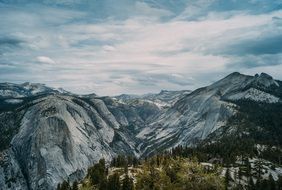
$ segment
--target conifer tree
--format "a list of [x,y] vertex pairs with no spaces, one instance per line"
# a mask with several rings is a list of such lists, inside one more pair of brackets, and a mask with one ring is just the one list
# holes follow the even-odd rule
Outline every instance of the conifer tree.
[[137,167],[138,165],[138,159],[135,157],[133,157],[133,164],[132,162],[133,166],[133,167]]
[[60,190],[70,190],[71,187],[70,186],[68,182],[64,180],[60,187]]
[[263,181],[262,179],[260,186],[259,185],[259,190],[269,190],[270,189],[269,186],[268,180],[264,179]]
[[128,172],[128,165],[129,164],[125,163],[124,168],[124,173],[127,174]]
[[103,178],[99,183],[99,190],[106,190],[108,187],[108,183],[107,178]]
[[129,174],[126,174],[124,179],[123,180],[122,190],[133,190],[134,188],[133,180],[127,175]]
[[229,166],[226,170],[225,177],[225,183],[226,189],[228,189],[229,183],[231,179],[229,168]]
[[76,181],[74,181],[72,186],[72,190],[78,190],[78,182]]
[[110,176],[109,177],[107,186],[107,190],[118,190],[122,189],[119,187],[121,186],[120,184],[119,175],[116,173]]
[[255,185],[252,177],[250,177],[249,180],[248,189],[251,190],[255,190]]
[[96,164],[92,167],[88,169],[88,173],[87,175],[90,179],[90,181],[92,185],[96,185],[101,186],[101,183],[105,183],[104,182],[106,178],[106,172],[107,172],[105,164],[105,160],[103,159],[102,158],[99,162],[99,163]]
[[272,175],[270,173],[269,178],[269,186],[270,190],[276,190],[276,187],[275,180],[274,180]]
[[278,190],[282,190],[282,176],[279,176],[277,183]]
[[241,183],[241,179],[243,174],[242,173],[242,168],[240,166],[238,170],[238,174],[239,186]]

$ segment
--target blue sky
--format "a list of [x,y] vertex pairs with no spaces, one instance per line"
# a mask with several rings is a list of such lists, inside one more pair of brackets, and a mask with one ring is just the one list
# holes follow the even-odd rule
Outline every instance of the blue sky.
[[282,0],[276,0],[149,0],[4,0],[0,0],[0,82],[10,82],[21,83],[26,81],[43,83],[55,87],[61,87],[76,93],[89,93],[94,92],[100,95],[112,95],[124,93],[140,93],[157,92],[163,89],[173,90],[188,89],[194,89],[211,83],[232,72],[237,71],[247,74],[266,72],[278,79],[282,80]]

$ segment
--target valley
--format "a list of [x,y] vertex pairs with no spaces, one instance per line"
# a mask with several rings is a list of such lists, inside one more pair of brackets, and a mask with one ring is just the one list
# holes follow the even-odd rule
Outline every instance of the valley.
[[[71,184],[75,181],[82,181],[87,175],[88,169],[104,158],[107,166],[115,158],[120,155],[131,156],[139,160],[142,168],[147,163],[144,159],[152,159],[156,156],[170,153],[178,159],[197,159],[196,164],[205,163],[215,164],[212,160],[218,160],[221,167],[223,168],[218,176],[223,180],[227,169],[231,171],[232,181],[227,187],[231,188],[237,184],[243,184],[242,188],[247,188],[246,178],[239,182],[234,177],[234,172],[240,169],[239,162],[244,169],[246,164],[260,159],[269,166],[266,170],[268,178],[270,173],[276,182],[282,174],[281,165],[282,152],[281,148],[282,130],[282,82],[274,79],[265,73],[253,76],[245,75],[235,72],[208,86],[191,91],[187,90],[179,91],[162,91],[158,94],[107,96],[99,96],[95,94],[79,95],[60,89],[51,88],[41,84],[26,83],[22,84],[0,83],[0,188],[5,189],[55,189],[60,182],[67,181]],[[257,178],[253,178],[255,183]]]

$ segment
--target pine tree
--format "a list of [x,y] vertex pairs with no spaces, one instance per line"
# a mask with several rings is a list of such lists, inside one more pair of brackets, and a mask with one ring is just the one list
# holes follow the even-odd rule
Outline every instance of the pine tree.
[[255,190],[255,185],[252,177],[250,177],[249,180],[248,189],[251,190]]
[[100,182],[102,182],[106,177],[106,171],[105,160],[103,159],[101,159],[98,164],[96,164],[92,167],[88,169],[88,175],[90,178],[92,184],[95,185],[100,184]]
[[255,185],[255,189],[258,190],[261,188],[261,181],[259,180],[258,179]]
[[108,187],[108,183],[107,178],[103,178],[99,183],[99,190],[106,190]]
[[126,159],[124,155],[118,155],[116,162],[116,167],[124,167],[126,163]]
[[278,190],[282,190],[282,176],[279,176],[277,183],[278,189]]
[[78,182],[76,181],[74,181],[72,186],[72,190],[78,190]]
[[120,190],[120,184],[119,175],[116,173],[110,176],[109,177],[107,187],[108,190]]
[[102,168],[103,166],[104,171],[105,169],[105,159],[103,158],[99,160],[99,163]]
[[58,183],[57,188],[57,190],[60,190],[61,189],[61,185],[62,184]]
[[124,173],[127,174],[128,172],[128,164],[125,164],[124,167]]
[[242,174],[243,176],[242,168],[240,166],[238,170],[238,174],[239,186],[241,184]]
[[231,179],[229,168],[226,169],[225,178],[225,183],[226,189],[228,189],[229,183]]
[[133,180],[127,175],[129,174],[126,174],[124,179],[123,180],[122,190],[133,190],[134,188]]
[[274,180],[272,175],[270,173],[269,178],[269,186],[270,190],[276,190],[275,180]]
[[133,166],[133,167],[137,167],[139,163],[137,158],[135,157],[133,157],[133,162],[132,160],[133,164],[132,162]]
[[270,189],[269,185],[268,180],[265,179],[263,180],[262,181],[259,188],[261,190],[269,190]]
[[129,156],[131,155],[127,156],[127,164],[130,166],[134,165],[133,164],[133,156]]
[[257,162],[258,176],[258,180],[261,180],[262,176],[262,162],[259,158],[259,161]]
[[117,163],[117,158],[114,157],[112,160],[110,165],[112,166],[110,167],[116,167]]
[[71,188],[68,182],[67,181],[63,181],[63,182],[60,187],[60,190],[70,190]]
[[160,155],[157,155],[157,165],[159,168],[160,164],[160,159],[161,161]]
[[251,177],[252,170],[251,165],[248,158],[247,157],[245,162],[246,166],[246,175],[247,177]]

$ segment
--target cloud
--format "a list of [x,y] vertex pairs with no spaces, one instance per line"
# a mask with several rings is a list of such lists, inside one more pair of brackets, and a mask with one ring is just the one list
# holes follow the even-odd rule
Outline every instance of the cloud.
[[22,41],[17,39],[11,38],[0,38],[0,46],[20,46],[18,45],[24,41]]
[[13,51],[13,50],[21,48],[21,47],[24,42],[24,41],[21,40],[16,38],[10,37],[0,37],[0,55],[7,52]]
[[282,55],[282,53],[278,53],[280,54],[274,54],[276,55],[270,54],[254,55],[238,56],[232,57],[231,61],[229,65],[229,68],[235,70],[242,70],[243,68],[247,70],[247,69],[252,68],[259,68],[265,66],[269,66],[269,67],[273,66],[273,67],[277,65],[281,65]]
[[177,19],[184,20],[204,20],[208,17],[214,15],[212,14],[223,16],[226,18],[228,18],[235,14],[233,13],[240,12],[248,12],[248,14],[256,15],[263,14],[279,10],[281,10],[282,4],[280,0],[274,0],[270,3],[266,1],[256,0],[233,0],[229,1],[223,0],[188,0],[185,8],[177,17]]
[[55,64],[56,62],[50,58],[45,56],[39,56],[36,58],[38,62],[42,63],[51,64]]
[[103,48],[103,50],[108,51],[115,51],[116,50],[115,47],[107,45],[105,45],[101,48]]
[[239,42],[235,42],[228,47],[228,49],[223,50],[222,53],[240,55],[240,56],[245,55],[249,55],[249,54],[253,55],[270,54],[277,54],[282,52],[282,34],[277,34],[279,35],[269,36],[263,36],[256,39],[252,39],[244,40]]
[[198,1],[190,0],[168,1],[154,0],[109,0],[99,1],[68,0],[60,1],[50,0],[38,1],[14,0],[12,1],[1,1],[0,6],[0,66],[1,70],[0,81],[21,82],[28,81],[45,83],[51,86],[62,87],[68,90],[80,93],[89,93],[93,92],[103,95],[110,95],[122,93],[141,93],[154,92],[164,89],[178,90],[183,89],[194,89],[201,86],[206,85],[235,70],[251,73],[261,68],[267,67],[270,74],[274,73],[278,76],[276,69],[281,65],[281,21],[282,16],[281,2],[275,0],[270,3],[255,0],[245,1],[202,0]]

